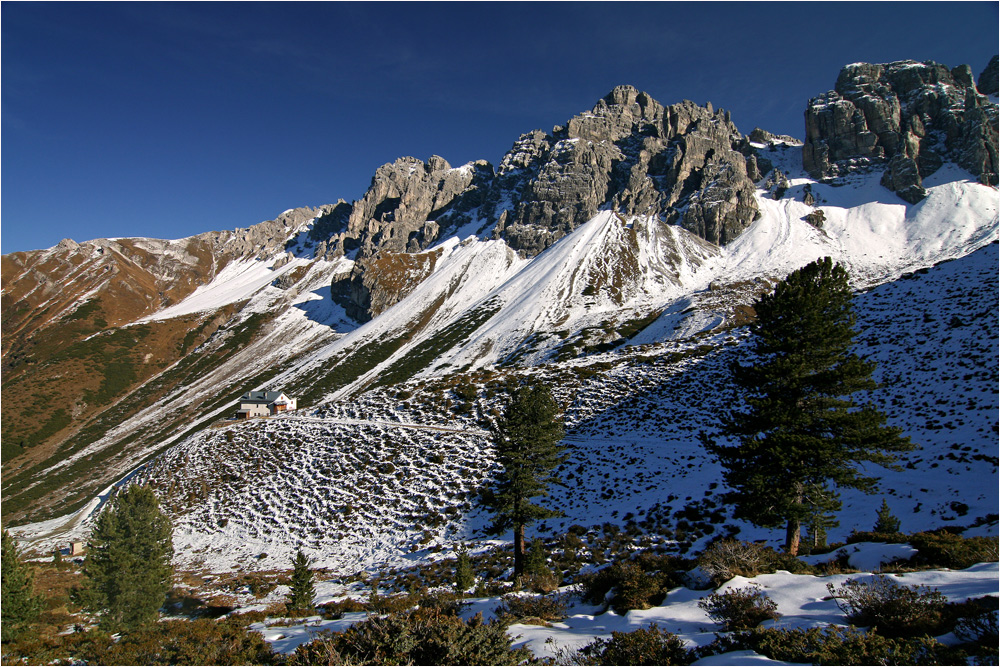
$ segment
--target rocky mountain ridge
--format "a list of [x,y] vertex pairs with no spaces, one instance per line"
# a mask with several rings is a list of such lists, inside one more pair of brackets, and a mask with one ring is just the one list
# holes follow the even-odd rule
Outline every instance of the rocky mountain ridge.
[[[984,184],[998,185],[997,136],[998,106],[978,91],[969,66],[963,65],[951,69],[934,62],[899,61],[887,64],[856,63],[842,68],[834,90],[811,100],[806,111],[806,138],[803,150],[803,167],[816,179],[830,178],[862,168],[885,166],[882,184],[910,203],[916,203],[927,196],[921,182],[949,160],[968,170]],[[989,87],[989,67],[980,78]]]
[[[436,155],[426,162],[405,157],[379,168],[364,199],[354,204],[344,229],[327,245],[335,253],[356,251],[360,260],[379,252],[418,252],[459,229],[503,240],[523,257],[535,256],[602,210],[611,209],[624,215],[658,216],[670,225],[675,223],[710,242],[721,245],[735,238],[759,215],[754,198],[754,183],[770,170],[770,164],[733,125],[729,113],[687,101],[666,107],[633,87],[620,85],[588,111],[545,133],[539,129],[521,136],[495,169],[483,160],[455,168]],[[347,284],[334,287],[352,313],[365,321],[375,314],[366,306],[380,277],[367,275],[369,263],[357,262]]]

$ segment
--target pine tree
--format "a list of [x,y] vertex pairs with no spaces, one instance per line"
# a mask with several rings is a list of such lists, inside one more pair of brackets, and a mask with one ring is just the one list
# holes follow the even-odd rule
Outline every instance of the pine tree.
[[13,641],[40,615],[43,597],[33,594],[33,571],[20,560],[16,542],[4,528],[2,534],[2,568],[0,574],[2,581],[2,604],[0,604],[2,619],[0,626],[3,642]]
[[763,527],[786,527],[785,549],[792,554],[797,554],[802,525],[839,507],[837,488],[855,488],[867,493],[876,491],[877,478],[864,474],[863,463],[893,466],[897,453],[914,448],[898,429],[885,426],[885,416],[870,405],[856,405],[856,394],[878,388],[871,376],[876,366],[850,351],[855,333],[848,274],[844,268],[825,257],[794,272],[754,304],[757,318],[751,326],[757,358],[751,366],[734,365],[734,380],[746,400],[746,411],[734,411],[723,421],[723,434],[737,438],[739,444],[706,443],[722,464],[726,482],[733,490],[729,499],[736,504],[736,516]]
[[286,606],[289,611],[311,612],[314,608],[315,591],[313,581],[313,573],[310,568],[311,562],[300,549],[296,554],[293,564],[293,572],[291,578],[290,590]]
[[115,630],[131,629],[156,620],[172,584],[172,527],[169,518],[160,510],[158,500],[150,487],[131,486],[117,494],[99,517],[92,533],[83,570],[88,580],[87,587],[78,593],[78,599],[93,612],[102,612],[101,625]]
[[877,520],[873,528],[873,532],[878,533],[899,533],[901,525],[900,519],[893,514],[885,499],[883,499],[882,504],[877,513]]
[[456,564],[455,575],[455,586],[458,591],[462,592],[466,591],[475,584],[475,576],[470,557],[467,550],[463,547],[459,552]]
[[552,576],[552,573],[547,564],[547,556],[544,544],[540,538],[535,538],[532,542],[525,561],[525,574],[539,576]]
[[514,578],[524,575],[525,546],[524,528],[539,519],[561,516],[560,512],[533,504],[531,498],[548,495],[548,485],[562,482],[554,473],[555,468],[566,460],[565,448],[559,444],[564,432],[560,410],[547,386],[536,384],[519,386],[514,389],[504,412],[493,426],[492,430],[498,461],[502,468],[494,485],[483,494],[483,504],[494,513],[494,520],[488,530],[493,534],[501,534],[513,528],[514,534]]

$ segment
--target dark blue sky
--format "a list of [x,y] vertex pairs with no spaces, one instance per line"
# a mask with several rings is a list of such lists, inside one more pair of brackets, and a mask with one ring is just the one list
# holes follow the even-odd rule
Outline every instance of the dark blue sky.
[[998,3],[672,3],[106,3],[2,3],[2,65],[2,252],[48,247],[65,237],[81,240],[119,236],[181,237],[205,231],[247,226],[273,217],[287,208],[361,198],[377,166],[403,156],[441,155],[454,165],[481,158],[496,164],[520,133],[551,127],[590,107],[617,84],[630,83],[665,104],[688,99],[732,110],[732,119],[744,133],[756,126],[801,137],[806,100],[833,87],[840,66],[856,61],[935,60],[951,66],[968,63],[977,76],[998,48]]

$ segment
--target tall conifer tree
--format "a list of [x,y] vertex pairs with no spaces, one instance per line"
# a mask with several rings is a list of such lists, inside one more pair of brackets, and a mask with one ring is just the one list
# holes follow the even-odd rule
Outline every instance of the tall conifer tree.
[[734,365],[734,379],[746,402],[746,410],[733,412],[724,420],[723,433],[736,438],[738,444],[707,443],[722,464],[738,516],[762,527],[786,527],[786,551],[797,554],[802,524],[840,508],[837,488],[854,488],[870,494],[877,488],[877,478],[865,474],[859,464],[870,463],[891,467],[898,453],[914,447],[898,428],[885,426],[885,416],[872,406],[856,404],[857,394],[878,388],[871,376],[876,365],[851,352],[855,332],[847,270],[825,257],[794,272],[753,305],[758,316],[751,326],[757,356],[753,365]]
[[505,410],[492,429],[498,460],[502,468],[494,486],[483,494],[483,502],[494,514],[494,520],[489,529],[495,535],[514,529],[514,578],[524,575],[525,553],[524,528],[537,520],[561,516],[561,512],[533,504],[531,499],[547,495],[550,484],[562,482],[553,470],[566,460],[565,448],[559,444],[565,432],[559,407],[546,385],[520,385],[514,389]]
[[14,640],[22,633],[27,626],[37,618],[41,611],[42,597],[33,593],[33,573],[29,567],[20,560],[16,541],[3,528],[2,535],[2,566],[0,573],[2,580],[2,599],[0,603],[2,610],[2,620],[0,624],[3,642]]
[[172,584],[172,527],[169,519],[160,509],[157,498],[149,487],[131,486],[117,494],[108,507],[99,517],[92,533],[83,570],[88,579],[88,586],[79,593],[79,600],[92,611],[102,612],[101,624],[112,629],[130,629],[156,620]]

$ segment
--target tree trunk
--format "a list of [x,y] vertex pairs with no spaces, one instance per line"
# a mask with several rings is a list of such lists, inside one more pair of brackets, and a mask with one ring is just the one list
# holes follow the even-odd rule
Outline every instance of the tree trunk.
[[801,521],[797,519],[789,519],[786,530],[786,538],[785,549],[788,554],[794,556],[798,555],[801,535]]
[[514,525],[514,576],[515,580],[522,576],[524,572],[525,551],[524,528],[523,524],[519,523]]

